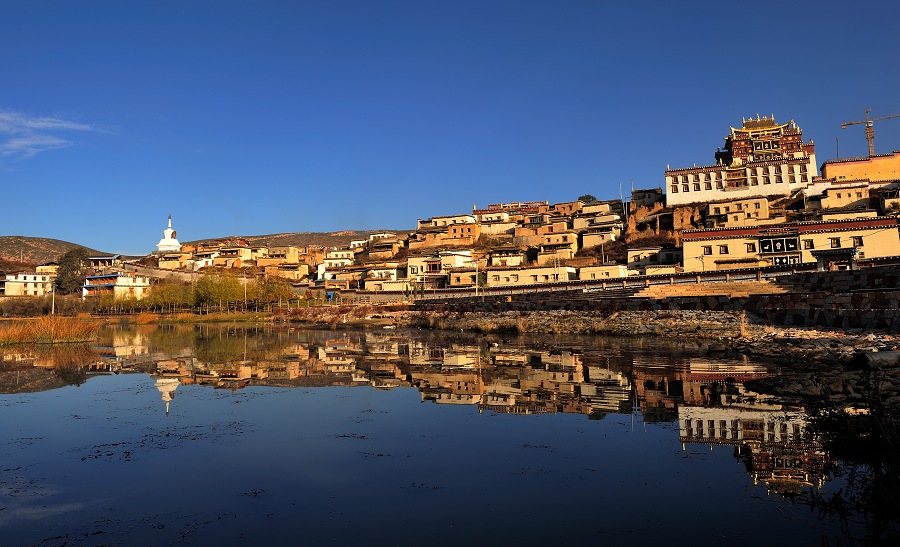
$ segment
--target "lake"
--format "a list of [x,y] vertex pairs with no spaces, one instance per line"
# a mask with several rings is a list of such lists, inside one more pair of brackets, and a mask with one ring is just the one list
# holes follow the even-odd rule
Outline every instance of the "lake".
[[710,352],[703,344],[587,337],[494,336],[426,331],[317,331],[226,325],[141,326],[104,328],[97,345],[85,348],[5,348],[0,366],[0,542],[5,545],[320,544],[414,545],[489,544],[729,544],[863,545],[895,534],[897,521],[854,510],[852,495],[865,495],[858,477],[824,447],[803,406],[748,391],[741,382],[778,373],[766,364]]

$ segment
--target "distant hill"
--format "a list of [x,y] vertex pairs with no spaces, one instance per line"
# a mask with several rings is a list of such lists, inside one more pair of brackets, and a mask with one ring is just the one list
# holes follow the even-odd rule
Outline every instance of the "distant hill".
[[299,247],[310,246],[339,247],[347,246],[353,240],[367,239],[370,234],[384,232],[389,232],[403,235],[413,230],[385,230],[347,230],[335,232],[300,232],[247,236],[232,236],[221,238],[209,238],[202,240],[191,241],[182,243],[196,243],[200,241],[208,241],[222,239],[242,239],[252,246],[295,246]]
[[[55,239],[23,236],[0,236],[0,272],[15,271],[58,260],[60,256],[79,245],[75,243]],[[233,236],[213,239],[232,239],[239,238],[247,241],[250,245],[269,246],[310,246],[338,247],[347,246],[352,240],[367,239],[370,234],[387,231],[402,235],[413,230],[346,230],[335,232],[302,232],[245,236]],[[103,255],[114,254],[87,248],[89,255]],[[205,239],[184,243],[194,243],[211,239]]]
[[[62,255],[74,248],[79,246],[78,244],[55,239],[23,236],[0,236],[0,263],[10,269],[21,269],[21,265],[33,266],[55,261]],[[102,255],[111,254],[87,248],[89,255]]]

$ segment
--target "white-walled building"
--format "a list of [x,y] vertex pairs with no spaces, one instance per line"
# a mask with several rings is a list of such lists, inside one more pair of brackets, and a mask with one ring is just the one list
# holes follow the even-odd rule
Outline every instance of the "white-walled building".
[[42,296],[51,294],[53,282],[57,276],[53,273],[44,273],[36,272],[23,272],[6,275],[4,292],[5,296]]
[[338,268],[354,265],[355,251],[351,248],[337,248],[326,251],[324,261],[323,263],[326,268]]
[[683,263],[685,272],[731,269],[739,267],[784,266],[799,264],[830,263],[835,267],[846,267],[853,261],[860,259],[892,258],[900,256],[900,236],[896,217],[877,217],[873,218],[855,218],[827,221],[815,221],[797,222],[772,226],[760,226],[699,230],[687,230],[683,232]]
[[108,274],[92,276],[86,276],[82,294],[84,297],[110,295],[117,299],[130,298],[140,300],[148,294],[150,289],[150,277],[127,273],[117,272]]
[[725,137],[725,146],[715,153],[717,164],[676,169],[665,169],[666,206],[673,206],[694,203],[706,203],[723,200],[731,200],[757,196],[773,196],[788,195],[794,190],[809,184],[818,173],[813,142],[803,143],[801,130],[793,121],[783,124],[776,124],[773,118],[758,117],[754,119],[744,119],[741,128],[731,128],[729,135]]
[[627,266],[619,264],[604,264],[606,265],[588,266],[578,268],[578,280],[601,280],[628,277],[628,270]]

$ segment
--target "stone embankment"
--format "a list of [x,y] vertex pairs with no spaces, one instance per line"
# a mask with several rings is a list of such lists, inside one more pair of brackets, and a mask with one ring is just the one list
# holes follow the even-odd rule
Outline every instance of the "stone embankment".
[[869,407],[876,401],[886,407],[900,409],[900,333],[873,332],[858,328],[846,329],[774,326],[742,312],[678,310],[616,312],[606,318],[588,313],[567,311],[485,314],[479,313],[411,314],[397,319],[403,326],[470,330],[487,332],[500,330],[552,334],[599,334],[620,336],[673,338],[687,343],[703,345],[711,354],[733,357],[742,355],[780,366],[780,374],[748,386],[751,390],[841,406]]
[[472,331],[488,333],[495,332],[509,332],[547,334],[600,334],[622,336],[646,336],[699,338],[709,340],[730,340],[742,336],[742,324],[745,331],[754,330],[759,326],[749,324],[743,314],[686,310],[676,311],[657,311],[638,310],[616,311],[608,315],[597,312],[574,310],[522,311],[413,311],[396,316],[396,324],[401,327]]
[[607,297],[603,291],[591,292],[561,289],[555,292],[513,294],[506,297],[440,299],[419,300],[412,307],[421,311],[440,312],[444,310],[481,313],[575,311],[608,316],[617,312],[674,311],[746,312],[774,325],[876,330],[900,332],[900,266],[882,266],[858,270],[798,273],[755,282],[727,282],[651,285],[631,297]]
[[836,294],[824,291],[808,292],[786,292],[779,294],[753,294],[743,297],[733,297],[723,294],[716,294],[717,284],[711,284],[706,295],[659,298],[636,297],[620,298],[604,298],[589,293],[569,292],[517,295],[507,300],[480,301],[472,298],[458,301],[434,301],[416,302],[412,308],[424,312],[440,313],[446,310],[491,314],[510,312],[520,313],[570,311],[605,316],[620,313],[698,311],[725,313],[748,313],[774,325],[840,328],[847,329],[855,328],[900,332],[900,290],[858,291]]
[[423,301],[391,308],[353,307],[307,310],[295,320],[336,328],[340,326],[379,326],[496,332],[664,337],[702,345],[712,353],[735,356],[742,355],[781,365],[789,373],[755,383],[751,388],[760,391],[857,405],[875,397],[885,405],[900,407],[900,268],[892,266],[849,271],[809,273],[778,277],[766,292],[752,287],[705,284],[706,294],[681,294],[677,291],[655,289],[653,296],[613,298],[577,291],[512,295],[504,299],[460,299],[449,301]]
[[884,405],[900,408],[900,334],[854,328],[847,329],[775,326],[755,316],[741,312],[682,310],[648,310],[618,311],[606,316],[593,312],[565,310],[541,311],[472,312],[359,309],[334,307],[304,310],[304,316],[295,318],[308,325],[326,328],[360,327],[420,328],[491,333],[517,333],[601,335],[669,338],[704,347],[710,354],[733,357],[743,355],[780,366],[781,375],[755,382],[747,387],[757,391],[843,405],[868,406],[875,394]]
[[708,344],[714,351],[737,352],[784,364],[837,365],[851,365],[860,361],[862,354],[900,350],[900,334],[866,331],[858,328],[844,329],[775,326],[751,314],[735,312],[685,310],[624,310],[605,315],[595,312],[571,310],[529,311],[503,311],[497,312],[402,309],[398,306],[388,311],[370,308],[347,307],[309,308],[293,316],[293,320],[307,325],[328,328],[367,327],[417,328],[490,333],[524,333],[545,334],[606,335],[630,337],[662,337]]

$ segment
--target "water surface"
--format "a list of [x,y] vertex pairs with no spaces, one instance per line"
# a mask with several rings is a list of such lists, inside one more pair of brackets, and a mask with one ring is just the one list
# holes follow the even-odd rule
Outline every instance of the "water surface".
[[546,544],[573,542],[685,545],[732,544],[863,544],[874,536],[866,516],[833,514],[814,502],[847,488],[838,463],[822,448],[802,406],[746,391],[741,382],[773,373],[762,364],[712,353],[702,346],[591,337],[489,337],[461,334],[384,331],[316,331],[206,326],[108,328],[97,348],[7,352],[0,364],[0,467],[0,537],[9,545],[212,544],[269,543],[407,545],[449,545],[464,542]]

